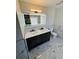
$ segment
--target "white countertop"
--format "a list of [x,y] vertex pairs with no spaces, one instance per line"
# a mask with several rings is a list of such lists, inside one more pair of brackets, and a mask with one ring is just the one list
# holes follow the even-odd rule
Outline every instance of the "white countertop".
[[55,38],[56,39],[50,38],[50,41],[47,42],[38,46],[30,51],[29,54],[29,58],[31,59],[33,57],[40,55],[44,52],[48,50],[49,49],[54,48],[56,44],[64,42],[61,40],[63,39]]
[[34,32],[29,32],[25,33],[25,39],[36,36],[47,32],[49,32],[51,31],[45,28],[41,30],[40,29],[38,30],[32,31]]

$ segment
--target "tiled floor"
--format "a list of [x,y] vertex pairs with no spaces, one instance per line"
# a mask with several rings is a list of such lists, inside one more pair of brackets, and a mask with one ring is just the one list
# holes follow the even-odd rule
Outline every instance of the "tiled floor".
[[[55,45],[62,45],[63,46],[63,39],[59,38],[60,37],[53,38],[53,36],[51,36],[50,39],[51,40],[45,43],[40,45],[29,52],[30,57],[36,56],[39,55],[45,51],[50,48],[53,48],[57,46]],[[59,58],[57,55],[58,58],[56,59],[59,59],[60,55]],[[58,56],[58,51],[57,54]],[[63,49],[63,47],[61,48]],[[59,49],[58,48],[58,50],[59,50]],[[61,59],[62,59],[62,58],[61,57]]]

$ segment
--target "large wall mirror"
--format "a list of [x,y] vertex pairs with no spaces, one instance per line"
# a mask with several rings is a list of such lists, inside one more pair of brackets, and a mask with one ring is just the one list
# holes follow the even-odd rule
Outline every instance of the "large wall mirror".
[[24,13],[24,17],[26,26],[30,25],[31,26],[45,25],[46,23],[46,15],[44,14],[27,14],[29,15],[25,14]]

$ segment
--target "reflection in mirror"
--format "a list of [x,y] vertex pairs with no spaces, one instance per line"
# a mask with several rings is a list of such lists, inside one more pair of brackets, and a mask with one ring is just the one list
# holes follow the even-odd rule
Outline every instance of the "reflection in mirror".
[[31,25],[36,25],[40,24],[40,16],[38,15],[30,15],[31,21]]
[[25,20],[25,24],[31,24],[30,17],[30,15],[24,15]]

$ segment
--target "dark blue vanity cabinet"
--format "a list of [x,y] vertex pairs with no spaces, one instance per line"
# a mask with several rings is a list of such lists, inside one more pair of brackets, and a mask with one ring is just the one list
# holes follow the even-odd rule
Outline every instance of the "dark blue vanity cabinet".
[[29,52],[31,50],[37,46],[44,43],[45,42],[49,41],[50,39],[50,32],[47,32],[42,34],[29,38],[26,39],[26,40],[28,47]]
[[28,52],[26,43],[23,38],[22,35],[20,27],[17,16],[16,17],[16,59],[28,59]]

